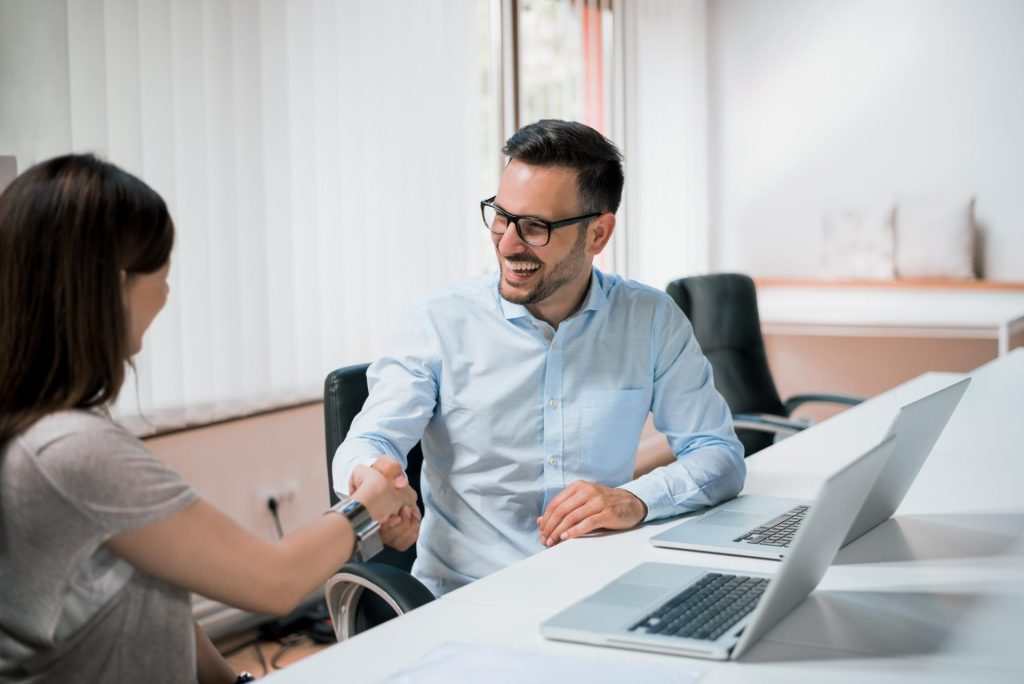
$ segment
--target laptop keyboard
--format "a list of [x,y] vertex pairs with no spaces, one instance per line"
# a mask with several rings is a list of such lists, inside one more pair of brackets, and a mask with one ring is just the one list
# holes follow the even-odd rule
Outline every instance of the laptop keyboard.
[[744,541],[748,543],[768,546],[785,547],[789,546],[810,506],[801,505],[769,521],[739,537],[733,541],[738,542]]
[[718,573],[708,573],[629,629],[652,634],[711,640],[717,639],[756,607],[757,602],[767,586],[769,579]]

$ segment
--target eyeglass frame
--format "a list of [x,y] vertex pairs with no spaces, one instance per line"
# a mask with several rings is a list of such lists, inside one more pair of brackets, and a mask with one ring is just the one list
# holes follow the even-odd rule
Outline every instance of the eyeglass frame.
[[[496,196],[480,201],[481,214],[486,229],[493,234],[502,236],[508,229],[499,233],[493,230],[486,220],[485,212],[488,207],[504,217],[508,223],[514,225],[518,236],[524,243],[536,247],[543,247],[550,243],[552,232],[555,230],[577,224],[583,221],[601,216],[602,212],[593,213],[556,221],[549,221],[533,216],[512,214],[493,204]],[[527,241],[518,223],[519,219],[528,219],[544,225],[547,229],[547,238],[544,243],[536,245]]]

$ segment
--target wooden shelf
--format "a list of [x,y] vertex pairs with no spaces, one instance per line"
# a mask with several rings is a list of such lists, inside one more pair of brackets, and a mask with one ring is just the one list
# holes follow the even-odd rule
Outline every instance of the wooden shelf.
[[1015,291],[1024,292],[1024,282],[1004,281],[993,281],[981,279],[971,280],[944,278],[912,279],[882,280],[844,280],[808,279],[756,278],[755,283],[758,288],[767,287],[814,287],[892,289],[941,289],[975,291]]
[[998,354],[1002,355],[1021,342],[1024,331],[1024,283],[993,283],[985,281],[843,281],[758,279],[758,305],[763,331],[768,334],[856,337],[918,337],[991,339],[997,342]]

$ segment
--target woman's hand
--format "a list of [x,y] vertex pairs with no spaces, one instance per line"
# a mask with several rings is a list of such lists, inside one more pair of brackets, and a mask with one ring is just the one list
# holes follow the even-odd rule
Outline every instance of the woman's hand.
[[352,487],[351,496],[368,509],[372,517],[385,528],[389,527],[389,520],[394,517],[401,517],[402,507],[411,506],[414,510],[417,497],[416,492],[412,489],[400,464],[390,457],[380,456],[372,467],[361,465],[354,469],[351,478]]

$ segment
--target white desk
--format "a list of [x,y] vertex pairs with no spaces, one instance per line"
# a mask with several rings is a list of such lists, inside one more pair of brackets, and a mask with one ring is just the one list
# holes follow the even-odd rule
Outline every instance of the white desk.
[[1008,352],[1016,335],[1024,330],[1024,291],[981,291],[868,287],[840,287],[782,286],[770,285],[758,287],[758,306],[764,334],[872,337],[923,337],[997,340],[999,356]]
[[[275,682],[373,682],[410,665],[443,641],[496,644],[601,659],[680,663],[706,671],[702,682],[1018,682],[1024,681],[1017,634],[1024,611],[1024,424],[1019,403],[1024,396],[1024,353],[1021,349],[974,372],[975,379],[896,516],[842,550],[815,593],[772,630],[741,661],[723,663],[546,641],[537,626],[546,618],[642,561],[718,566],[726,569],[774,571],[775,562],[653,548],[646,539],[672,521],[649,525],[633,531],[570,541],[516,564],[400,618],[297,663],[270,678]],[[899,406],[960,377],[953,374],[927,374],[749,458],[747,491],[809,497],[824,476],[879,439]]]

